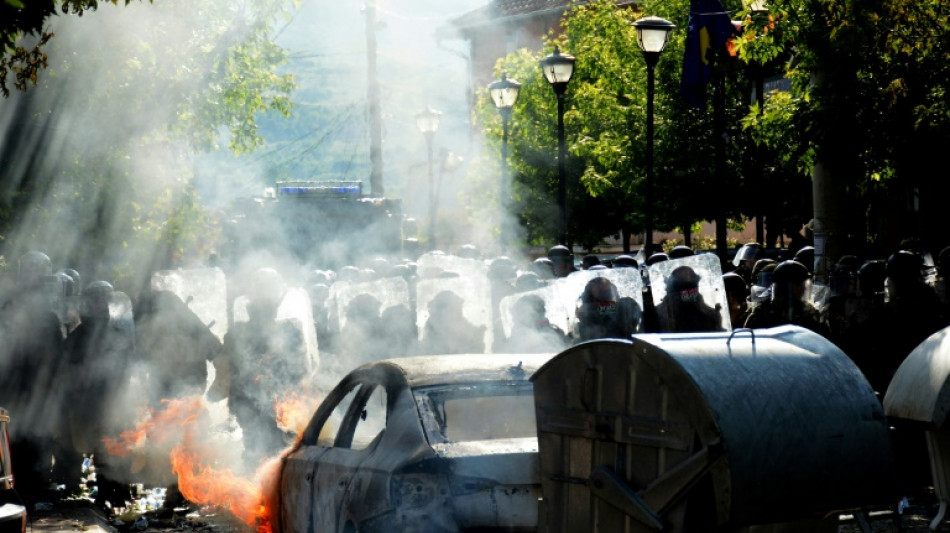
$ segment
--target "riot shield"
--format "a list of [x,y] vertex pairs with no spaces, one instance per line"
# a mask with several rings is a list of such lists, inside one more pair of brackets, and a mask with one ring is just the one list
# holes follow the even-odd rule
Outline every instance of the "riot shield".
[[369,282],[336,282],[330,288],[330,295],[327,300],[329,311],[329,325],[336,332],[342,331],[347,325],[348,310],[355,299],[361,295],[370,295],[379,302],[379,314],[384,313],[389,308],[402,305],[409,309],[411,304],[408,284],[405,279],[398,277],[388,277]]
[[[305,355],[303,361],[294,363],[303,363],[308,373],[314,372],[319,366],[319,356],[318,341],[313,323],[312,309],[309,296],[304,289],[294,287],[286,290],[278,307],[275,322],[290,326],[297,332],[302,344],[301,350]],[[245,325],[250,321],[247,309],[249,299],[247,295],[241,295],[235,298],[232,308],[234,325]]]
[[368,282],[338,282],[331,286],[328,300],[329,326],[334,333],[333,357],[331,373],[341,375],[362,364],[387,358],[415,354],[417,335],[408,282],[402,277],[387,277]]
[[719,258],[712,254],[698,254],[693,256],[656,263],[648,268],[653,299],[661,332],[686,332],[727,331],[732,329]]
[[518,292],[502,299],[499,306],[502,339],[496,340],[496,351],[503,353],[557,353],[571,345],[571,339],[567,332],[567,317],[555,315],[548,310],[562,307],[557,300],[557,292],[552,284],[535,290]]
[[[560,300],[568,317],[569,330],[576,341],[582,341],[597,338],[625,338],[642,329],[643,307],[643,292],[642,279],[637,269],[612,269],[574,272],[558,281],[555,285],[560,293]],[[602,296],[594,297],[594,292],[602,292],[595,286],[602,286],[610,295],[601,301]],[[608,282],[593,281],[601,277]]]
[[[111,328],[117,332],[122,338],[122,344],[129,346],[134,348],[135,330],[133,307],[130,297],[126,293],[119,291],[114,291],[109,305],[110,323]],[[132,356],[131,352],[128,356]]]
[[211,331],[221,342],[228,329],[227,308],[227,290],[225,274],[218,268],[201,268],[197,269],[156,271],[152,276],[150,285],[152,292],[167,291],[177,295],[188,307]]
[[[485,353],[493,345],[490,283],[487,276],[487,268],[475,267],[476,260],[467,260],[472,262],[467,271],[459,272],[460,276],[420,279],[416,286],[416,322],[419,332],[419,351],[425,354],[444,353]],[[459,263],[456,267],[465,267]]]

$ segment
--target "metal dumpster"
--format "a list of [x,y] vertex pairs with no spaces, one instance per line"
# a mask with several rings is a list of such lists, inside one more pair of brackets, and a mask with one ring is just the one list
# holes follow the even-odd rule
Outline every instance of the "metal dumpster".
[[[887,389],[883,402],[886,415],[891,418],[916,423],[925,436],[934,488],[940,503],[938,512],[930,525],[930,529],[936,529],[945,518],[950,497],[950,412],[950,328],[946,328],[928,337],[907,356],[894,375]],[[898,457],[899,463],[904,458]],[[912,431],[913,427],[904,430]]]
[[782,527],[782,531],[836,531],[837,521],[821,520],[834,512],[890,501],[891,462],[888,432],[882,407],[862,374],[846,355],[824,338],[795,325],[777,328],[733,333],[633,335],[633,341],[607,340],[582,343],[561,353],[533,374],[543,497],[539,518],[543,531],[726,531],[759,530],[765,525]]

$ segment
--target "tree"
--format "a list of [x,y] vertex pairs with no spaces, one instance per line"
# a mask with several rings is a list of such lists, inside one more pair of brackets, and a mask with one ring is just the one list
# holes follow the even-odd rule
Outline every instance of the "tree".
[[[570,8],[564,19],[562,35],[547,39],[545,51],[557,44],[577,57],[575,73],[568,88],[565,121],[569,147],[569,168],[579,185],[569,194],[572,214],[569,230],[573,242],[596,245],[605,235],[640,231],[644,226],[643,216],[646,101],[646,67],[631,23],[648,11],[672,20],[684,28],[689,11],[686,0],[645,5],[642,12],[618,8],[611,0],[599,0]],[[731,144],[726,175],[734,178],[725,183],[713,180],[711,148],[711,117],[706,110],[691,109],[681,102],[678,89],[684,39],[681,31],[673,33],[656,69],[658,80],[655,96],[656,226],[662,229],[690,226],[693,221],[713,218],[721,208],[736,216],[741,212],[739,202],[720,192],[738,186],[740,175],[737,166],[739,145]],[[555,99],[537,67],[538,56],[522,50],[500,60],[495,73],[505,72],[524,83],[512,123],[511,156],[516,185],[515,201],[532,243],[553,235],[555,217],[552,204],[556,184],[555,161]],[[497,139],[500,132],[497,116],[483,93],[478,116],[485,125],[489,139]],[[738,131],[738,117],[748,108],[736,104],[731,107],[730,131]],[[729,102],[735,104],[743,86],[730,78],[727,86]]]
[[[945,240],[937,231],[941,200],[949,192],[943,181],[928,179],[929,169],[941,168],[943,162],[937,146],[945,146],[948,138],[948,113],[946,93],[948,74],[946,35],[950,32],[950,7],[939,1],[906,2],[901,0],[824,2],[815,0],[777,0],[770,5],[770,19],[747,24],[746,39],[740,43],[740,55],[758,61],[768,60],[787,50],[793,54],[787,65],[788,75],[794,82],[791,100],[769,103],[753,134],[769,143],[771,125],[785,124],[797,131],[799,164],[815,160],[820,200],[834,200],[827,229],[832,257],[847,253],[887,253],[904,235],[921,234],[932,241]],[[877,244],[877,249],[865,250],[869,241]]]
[[49,42],[48,69],[37,76],[37,88],[10,97],[5,106],[14,127],[0,150],[8,164],[0,172],[0,214],[6,254],[18,253],[26,246],[55,252],[57,262],[100,271],[104,277],[147,275],[152,269],[172,266],[184,256],[203,257],[213,243],[218,223],[200,203],[191,181],[190,157],[194,152],[213,150],[224,143],[236,154],[251,152],[264,143],[255,121],[261,113],[289,114],[293,78],[276,70],[285,58],[271,38],[271,23],[290,5],[263,1],[238,4],[216,0],[198,3],[174,0],[150,6],[129,5],[121,9],[101,9],[80,20],[67,18],[56,19],[57,38]]

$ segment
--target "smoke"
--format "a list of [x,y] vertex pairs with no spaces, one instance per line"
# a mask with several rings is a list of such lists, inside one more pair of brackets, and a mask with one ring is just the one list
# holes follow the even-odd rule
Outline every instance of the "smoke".
[[[207,396],[213,430],[228,435],[234,424],[221,416],[229,386],[223,374],[224,330],[235,332],[235,302],[255,287],[253,274],[262,267],[275,267],[295,294],[313,287],[313,270],[356,265],[365,271],[376,255],[405,268],[403,291],[373,317],[384,333],[370,329],[354,339],[376,339],[374,352],[362,352],[358,342],[341,343],[336,329],[318,339],[320,355],[308,350],[304,376],[275,367],[274,381],[289,386],[308,382],[318,384],[298,399],[269,394],[271,408],[288,415],[280,429],[298,431],[322,394],[358,362],[421,352],[428,315],[445,318],[428,304],[447,290],[465,299],[460,312],[475,351],[489,351],[496,339],[485,259],[473,260],[468,270],[450,262],[432,266],[456,276],[425,275],[420,302],[409,260],[416,260],[423,248],[404,245],[405,236],[426,240],[432,227],[439,247],[451,251],[471,241],[487,254],[498,253],[517,240],[517,226],[495,199],[501,192],[496,164],[477,165],[482,147],[471,126],[464,41],[436,42],[435,31],[452,17],[484,4],[482,0],[451,3],[390,0],[377,5],[378,66],[383,126],[383,181],[392,204],[339,203],[323,218],[290,208],[290,201],[259,198],[278,179],[360,179],[368,191],[369,159],[366,108],[365,15],[358,2],[306,2],[286,19],[259,13],[265,3],[160,1],[117,7],[107,3],[80,18],[63,16],[51,19],[50,68],[40,74],[38,87],[0,102],[0,251],[8,267],[0,279],[0,404],[11,410],[11,436],[38,449],[39,462],[23,466],[43,474],[17,476],[22,483],[47,481],[49,454],[73,477],[77,450],[102,450],[102,439],[159,419],[160,401]],[[257,113],[259,129],[242,138],[241,110],[255,98],[230,91],[241,86],[240,69],[227,63],[234,49],[254,40],[266,22],[288,58],[273,76],[294,75],[297,85],[291,119]],[[139,462],[112,458],[115,478],[130,481],[139,476],[167,482],[169,449],[154,437],[138,442]],[[114,309],[105,334],[86,314],[79,328],[64,317],[79,315],[82,289],[95,280],[109,280],[127,312]],[[29,250],[40,250],[50,257],[49,274],[71,267],[80,273],[72,288],[49,281],[27,286],[18,275],[18,259]],[[189,283],[183,288],[152,286],[153,273],[159,270],[219,266],[227,281]],[[416,128],[415,115],[426,105],[443,112],[430,166],[425,138]],[[301,338],[324,307],[299,303],[280,322],[291,322]],[[430,219],[430,169],[439,189],[437,217]],[[241,469],[241,453],[225,455],[218,448],[217,464]],[[256,132],[264,143],[260,151],[236,155],[225,147],[248,149]],[[402,215],[419,219],[418,232],[403,231]],[[293,414],[272,405],[285,399],[301,405]],[[464,335],[446,324],[442,333],[450,344]],[[211,317],[198,308],[212,299],[219,310]],[[215,103],[239,108],[224,117]],[[259,436],[257,427],[243,427],[249,440]],[[189,294],[197,285],[216,290]],[[161,442],[182,442],[181,434]]]

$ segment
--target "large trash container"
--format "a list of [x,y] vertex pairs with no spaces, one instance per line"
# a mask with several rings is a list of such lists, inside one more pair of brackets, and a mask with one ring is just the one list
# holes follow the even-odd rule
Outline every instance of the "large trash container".
[[[893,419],[909,421],[916,424],[925,436],[935,491],[940,503],[939,510],[930,525],[930,529],[936,529],[945,518],[950,497],[950,347],[950,328],[946,328],[930,336],[914,349],[904,360],[891,380],[884,397],[885,414]],[[896,460],[899,466],[905,458],[899,456]],[[910,426],[904,430],[910,432],[914,428]]]
[[845,354],[824,338],[798,326],[731,333],[635,335],[632,341],[608,340],[583,343],[562,352],[533,374],[543,497],[539,519],[545,531],[736,531],[748,526],[782,524],[786,531],[836,530],[837,523],[821,520],[835,512],[890,501],[891,462],[888,432],[883,411],[865,378]]

